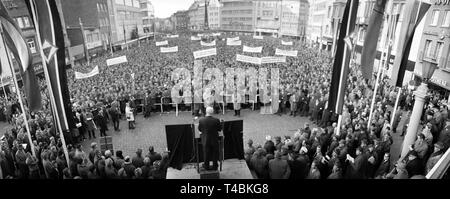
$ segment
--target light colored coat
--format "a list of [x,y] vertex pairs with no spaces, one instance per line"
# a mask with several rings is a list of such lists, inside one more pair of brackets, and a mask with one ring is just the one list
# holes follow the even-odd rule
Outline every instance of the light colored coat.
[[131,108],[132,107],[126,107],[125,110],[126,115],[127,119],[127,121],[133,121],[135,120],[133,112]]

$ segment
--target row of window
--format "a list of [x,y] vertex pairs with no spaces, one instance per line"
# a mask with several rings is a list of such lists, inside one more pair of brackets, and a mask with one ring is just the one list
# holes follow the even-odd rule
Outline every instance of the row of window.
[[222,14],[234,14],[232,15],[237,14],[252,14],[252,10],[224,10],[223,9]]
[[211,12],[210,11],[209,16],[218,16],[219,13],[217,12]]
[[108,18],[100,18],[99,22],[101,27],[104,26],[109,26],[109,22]]
[[[444,44],[445,43],[437,41],[435,46],[431,45],[433,44],[432,40],[425,40],[424,53],[424,57],[427,58],[434,59],[439,62],[443,56]],[[448,46],[447,47],[448,49]]]
[[[450,27],[450,10],[445,10],[447,11],[443,11],[441,26],[444,27]],[[437,26],[440,24],[438,24],[441,11],[439,10],[433,10],[432,13],[431,21],[430,26]]]
[[241,30],[252,30],[252,25],[234,25],[226,24],[222,24],[222,27],[225,29]]
[[19,28],[23,29],[24,28],[28,28],[32,27],[31,21],[29,17],[27,16],[21,16],[23,17],[18,17],[14,18],[15,21],[19,27]]
[[101,3],[97,3],[97,11],[100,12],[107,12],[107,6],[106,5]]
[[273,16],[274,14],[274,12],[272,11],[262,11],[262,16]]
[[224,17],[223,16],[222,21],[252,21],[252,18],[250,17]]
[[140,8],[140,4],[139,0],[115,0],[115,3],[120,5],[124,5],[132,7]]
[[224,3],[224,7],[239,7],[248,6],[252,6],[252,2],[226,2],[228,3]]
[[116,12],[118,13],[118,18],[119,20],[130,19],[134,19],[138,18],[142,16],[142,13],[137,12],[121,11]]
[[259,2],[258,6],[260,7],[267,8],[272,8],[276,7],[277,3],[278,2]]

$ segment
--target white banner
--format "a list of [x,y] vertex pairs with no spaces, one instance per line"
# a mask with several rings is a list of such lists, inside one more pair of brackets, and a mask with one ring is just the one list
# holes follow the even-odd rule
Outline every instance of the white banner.
[[256,53],[261,53],[263,48],[262,46],[260,47],[249,47],[244,45],[243,48],[243,52]]
[[220,33],[213,33],[212,36],[220,36],[222,34]]
[[199,37],[203,37],[205,35],[200,33],[196,35]]
[[178,35],[168,35],[168,38],[178,38],[180,36]]
[[263,57],[261,58],[261,62],[262,64],[271,63],[285,63],[286,61],[286,57],[284,56],[280,57]]
[[208,43],[201,41],[201,45],[204,46],[209,46],[209,47],[211,46],[215,46],[216,45],[216,41],[215,40],[213,41],[209,43]]
[[291,42],[286,42],[282,40],[282,45],[289,45],[289,46],[293,45],[293,44],[292,40]]
[[200,37],[192,36],[191,37],[192,42],[193,41],[198,41],[202,39]]
[[232,38],[227,38],[227,42],[230,41],[235,41],[239,40],[239,36]]
[[213,55],[216,55],[217,53],[216,48],[210,48],[212,49],[201,50],[193,52],[194,58],[195,59],[201,58]]
[[253,57],[244,55],[236,54],[236,61],[238,61],[248,63],[256,64],[260,65],[261,63],[261,58],[257,57]]
[[298,51],[296,50],[291,50],[293,51],[278,49],[277,47],[275,54],[276,55],[283,56],[287,56],[296,57],[298,53]]
[[119,57],[113,58],[106,60],[107,64],[107,66],[109,66],[118,64],[127,62],[127,60],[126,56],[123,56]]
[[75,79],[82,79],[92,77],[98,74],[99,74],[99,70],[97,65],[93,70],[88,73],[84,73],[78,72],[75,71]]
[[176,47],[161,47],[160,49],[161,53],[167,53],[174,52],[178,52],[178,46],[174,46]]
[[227,45],[230,46],[240,46],[241,44],[241,40],[231,40],[233,41],[227,40]]
[[165,41],[157,42],[156,41],[156,46],[159,46],[168,45],[168,41],[166,39]]
[[263,40],[263,36],[258,36],[254,35],[253,38],[256,39]]

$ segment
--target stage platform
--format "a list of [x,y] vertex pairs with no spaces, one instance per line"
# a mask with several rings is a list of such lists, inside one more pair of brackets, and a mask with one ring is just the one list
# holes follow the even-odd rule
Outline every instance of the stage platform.
[[[246,160],[231,159],[227,159],[229,160],[224,160],[222,167],[222,171],[220,173],[220,179],[253,179],[253,176],[245,161]],[[167,174],[166,179],[200,179],[200,174],[197,172],[196,163],[191,163],[187,164],[184,164],[182,170],[178,170],[173,168],[167,168]],[[202,165],[202,163],[199,164]]]

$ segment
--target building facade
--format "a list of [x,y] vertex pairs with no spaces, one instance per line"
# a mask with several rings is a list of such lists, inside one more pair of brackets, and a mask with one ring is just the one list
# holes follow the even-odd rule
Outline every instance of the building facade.
[[[33,62],[32,64],[37,75],[43,73],[43,68],[41,59],[39,51],[39,45],[37,45],[36,31],[35,30],[32,17],[28,10],[28,9],[24,0],[1,0],[7,11],[9,15],[17,24],[21,30],[24,38],[32,54]],[[11,70],[7,67],[2,67],[2,72],[1,76],[3,85],[7,85],[12,84],[12,75]],[[12,61],[15,66],[17,64],[15,60]],[[16,76],[20,76],[17,72],[16,70]]]
[[142,21],[143,31],[144,33],[148,33],[153,32],[153,24],[155,16],[154,15],[154,8],[150,0],[141,0],[140,3],[141,12],[142,16]]
[[[91,1],[77,0],[60,0],[66,28],[69,44],[68,48],[72,60],[77,60],[84,57],[84,50],[83,46],[85,41],[88,51],[93,52],[106,48],[110,41],[110,31],[111,31],[108,12],[107,1],[105,0],[95,0]],[[84,12],[72,12],[75,10],[81,10]],[[83,26],[84,32],[82,32],[81,24]]]
[[187,11],[178,11],[172,15],[174,20],[172,21],[174,26],[177,32],[178,31],[184,31],[188,30],[189,26],[189,12]]
[[420,35],[422,35],[419,46],[419,51],[415,67],[414,74],[420,77],[422,76],[422,67],[430,67],[430,65],[437,67],[430,81],[433,85],[443,88],[449,92],[450,92],[450,1],[440,0],[431,0],[432,4],[427,14],[424,19],[424,28]]
[[[374,63],[374,72],[377,72],[380,64],[379,60],[383,51],[387,51],[388,42],[391,42],[391,55],[388,59],[388,67],[382,69],[382,73],[390,77],[391,75],[396,53],[400,39],[400,34],[405,14],[405,6],[406,0],[393,0],[392,2],[388,1],[385,10],[389,17],[393,15],[398,15],[398,19],[395,25],[395,31],[392,40],[388,41],[384,44],[381,43],[383,29],[388,27],[386,20],[382,23],[382,27],[380,29],[380,34],[378,41],[376,57]],[[355,56],[357,65],[361,63],[361,55],[364,42],[370,17],[372,13],[376,0],[361,0],[358,9],[355,33]],[[421,36],[420,34],[415,34],[413,39],[408,62],[408,68],[414,68],[415,63],[417,58],[418,48]],[[405,73],[404,82],[402,83],[407,84],[413,77],[413,72],[407,70]],[[420,24],[416,29],[416,33],[423,31],[424,18]]]
[[268,0],[254,0],[255,14],[256,15],[255,22],[255,30],[256,34],[261,35],[275,35],[279,36],[281,29],[281,13],[282,1]]
[[174,24],[171,19],[171,17],[167,18],[156,18],[155,21],[155,30],[156,32],[173,33],[171,32],[175,30]]
[[143,18],[140,6],[140,0],[108,0],[108,6],[110,18],[111,35],[111,39],[114,44],[119,43],[123,43],[130,40],[137,38],[144,35],[143,26]]
[[218,30],[220,27],[220,18],[221,3],[217,0],[209,0],[207,11],[208,13],[208,24],[210,29],[213,30]]
[[221,0],[222,5],[221,10],[220,29],[224,31],[243,32],[254,32],[256,16],[254,2],[250,0]]
[[326,24],[328,24],[329,23],[327,15],[328,8],[330,4],[330,0],[310,0],[310,8],[308,21],[307,34],[307,41],[312,45],[322,48],[328,44],[323,38],[324,33]]
[[282,6],[281,7],[281,36],[289,36],[297,38],[302,41],[306,41],[306,31],[308,22],[308,18],[310,6],[308,0],[290,0],[286,1],[281,1]]
[[346,4],[346,0],[333,0],[328,3],[327,6],[326,22],[325,22],[323,27],[322,42],[321,48],[330,51],[332,51],[335,40],[337,37],[340,26],[342,20],[343,14]]
[[204,1],[196,0],[189,8],[188,13],[189,11],[189,30],[194,31],[199,31],[204,29],[205,19],[205,3]]

